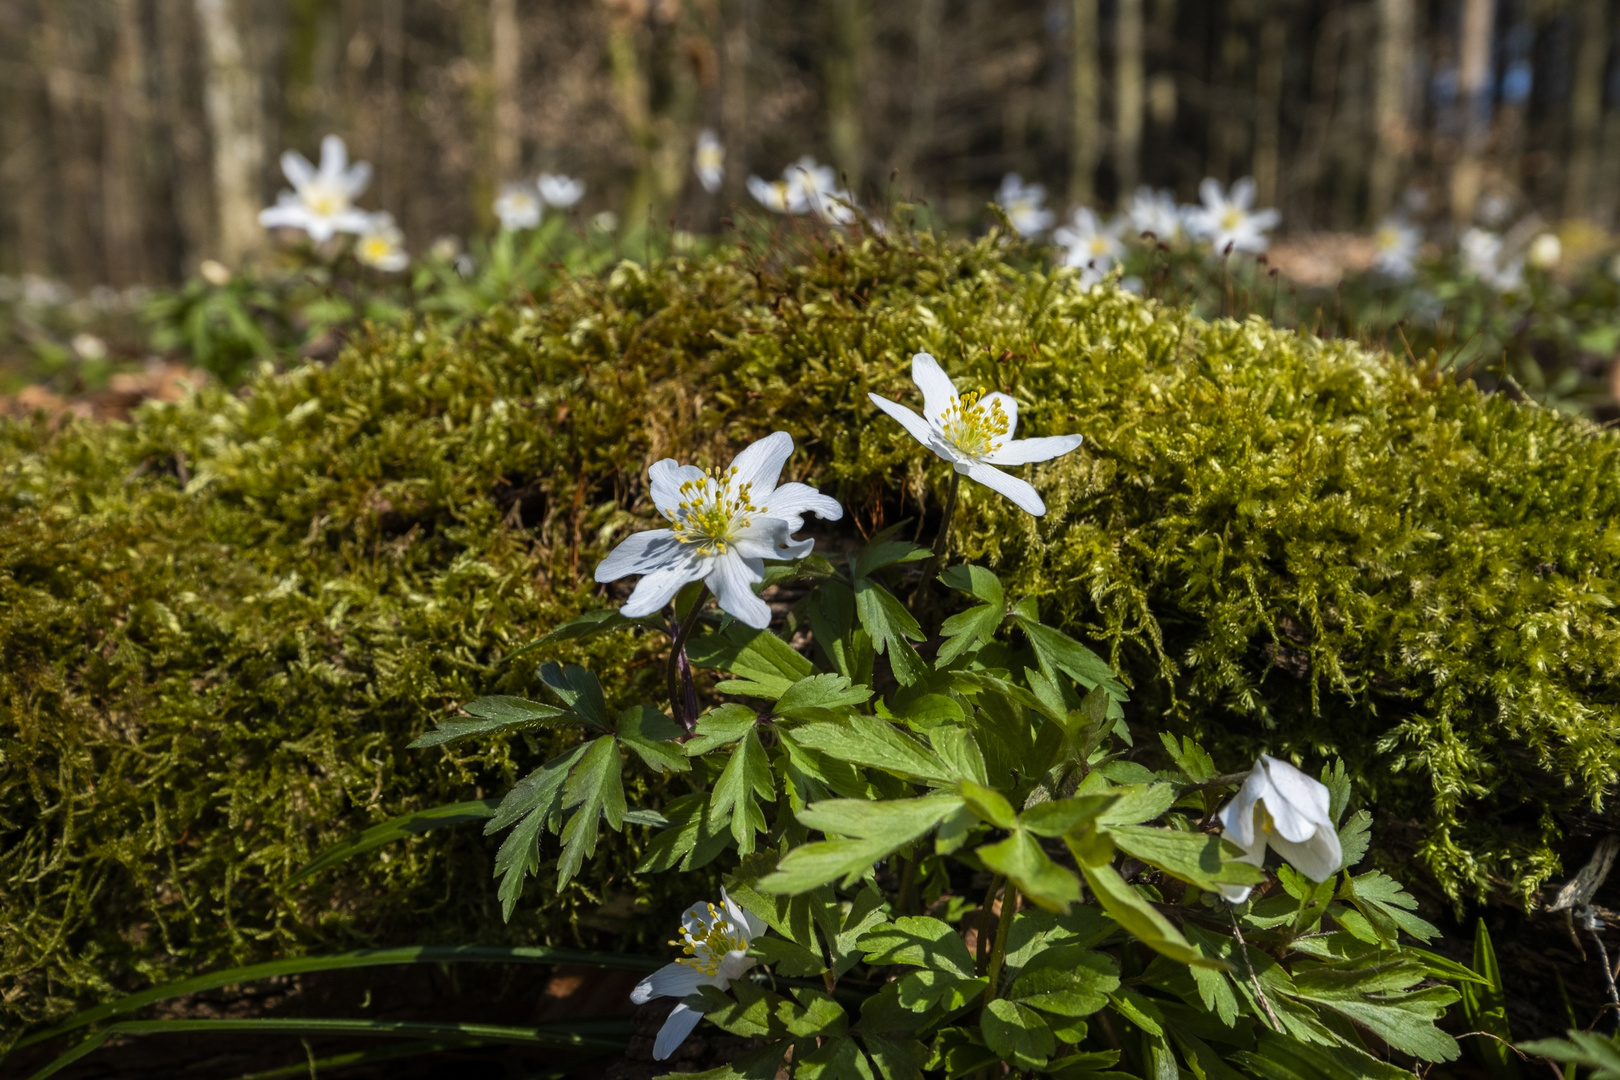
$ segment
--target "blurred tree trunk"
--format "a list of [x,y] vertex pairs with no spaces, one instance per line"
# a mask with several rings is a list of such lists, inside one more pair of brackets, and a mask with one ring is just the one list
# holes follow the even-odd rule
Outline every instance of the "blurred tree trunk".
[[256,216],[263,205],[259,190],[264,169],[263,122],[259,80],[239,31],[251,27],[244,4],[230,0],[194,0],[204,48],[204,100],[212,146],[212,169],[218,225],[217,256],[229,265],[236,265],[262,238]]
[[[383,208],[403,219],[407,168],[405,152],[404,109],[405,90],[404,79],[405,41],[404,0],[385,0],[383,16],[380,23],[383,93],[379,118],[380,136],[373,149],[377,166],[377,186],[378,200]],[[498,82],[496,88],[496,107],[500,103]],[[516,43],[515,26],[511,32]],[[499,116],[497,112],[496,123],[499,132]]]
[[99,231],[86,215],[99,205],[100,172],[86,114],[88,106],[102,104],[91,96],[93,84],[83,76],[84,66],[76,30],[82,29],[82,8],[60,1],[42,7],[40,62],[44,70],[50,132],[45,176],[55,200],[51,231],[60,260],[70,277],[84,284],[104,277],[104,261],[97,240]]
[[1609,38],[1607,23],[1606,0],[1586,0],[1579,4],[1578,41],[1571,99],[1569,151],[1563,211],[1567,217],[1590,217],[1594,212],[1593,184],[1601,138],[1604,64]]
[[492,62],[492,46],[487,5],[478,0],[463,0],[457,5],[460,10],[460,31],[463,54],[469,61],[466,85],[468,97],[467,106],[471,120],[474,167],[471,174],[468,192],[477,229],[488,232],[495,224],[493,204],[498,186],[505,178],[498,175],[496,165]]
[[1119,0],[1116,16],[1116,89],[1115,93],[1114,164],[1117,189],[1116,201],[1124,205],[1138,184],[1144,112],[1144,0]]
[[5,76],[4,99],[7,104],[0,113],[0,203],[13,218],[15,246],[10,266],[20,273],[46,276],[52,272],[47,195],[50,185],[40,182],[48,167],[42,118],[48,114],[29,26],[36,15],[19,7],[0,10],[0,55],[5,61],[0,71]]
[[1369,76],[1373,74],[1375,28],[1373,24],[1374,13],[1369,8],[1359,6],[1346,9],[1344,20],[1345,45],[1339,69],[1340,85],[1333,121],[1335,166],[1332,173],[1332,226],[1340,230],[1351,230],[1359,224],[1358,206],[1367,176],[1367,161],[1372,148],[1369,141],[1371,116]]
[[1462,113],[1462,144],[1451,178],[1451,206],[1454,222],[1461,228],[1472,219],[1482,180],[1482,159],[1487,133],[1490,109],[1490,55],[1495,9],[1494,0],[1464,0],[1459,55],[1458,103]]
[[1089,205],[1094,201],[1096,168],[1101,152],[1099,16],[1098,0],[1071,0],[1071,33],[1072,125],[1071,134],[1069,200],[1074,205]]
[[493,111],[493,157],[496,181],[503,183],[517,179],[521,169],[521,104],[519,94],[520,58],[520,29],[516,0],[490,0],[490,26]]
[[724,10],[726,17],[722,43],[721,102],[721,138],[726,154],[721,196],[726,206],[739,202],[744,198],[746,179],[751,167],[751,134],[749,120],[752,105],[749,89],[751,34],[755,16],[755,0],[725,0]]
[[1255,177],[1257,205],[1263,207],[1275,207],[1278,201],[1280,186],[1281,107],[1282,103],[1283,67],[1287,42],[1287,25],[1281,13],[1272,9],[1262,23],[1257,68],[1257,98],[1255,120],[1253,171]]
[[115,0],[116,34],[113,59],[109,73],[103,121],[103,220],[108,278],[114,286],[125,286],[147,278],[142,218],[145,167],[144,148],[149,144],[145,134],[146,118],[144,47],[138,0]]
[[900,180],[902,190],[908,194],[920,194],[920,184],[916,173],[917,161],[932,140],[938,104],[940,33],[943,16],[943,0],[916,0],[914,43],[915,76],[911,89],[909,122],[897,148],[892,165]]
[[1375,221],[1387,215],[1395,204],[1397,187],[1401,183],[1412,138],[1409,123],[1409,89],[1414,58],[1415,18],[1413,0],[1378,0],[1378,49],[1374,82],[1376,146],[1369,181],[1369,211]]
[[608,7],[609,33],[607,45],[613,85],[628,138],[631,144],[635,165],[630,189],[625,205],[626,224],[632,227],[646,224],[652,212],[657,183],[653,159],[654,143],[646,76],[642,68],[636,39],[641,17],[633,4],[609,2]]
[[196,39],[197,25],[189,5],[166,2],[155,4],[159,89],[168,156],[167,170],[168,207],[178,225],[176,251],[182,276],[195,272],[197,261],[216,250],[217,220],[207,147],[204,135],[205,120],[194,96],[199,80],[195,78],[202,50]]
[[868,17],[862,0],[827,0],[827,15],[830,23],[825,68],[826,100],[828,115],[829,144],[833,163],[853,191],[860,192],[863,180],[863,141],[861,120]]

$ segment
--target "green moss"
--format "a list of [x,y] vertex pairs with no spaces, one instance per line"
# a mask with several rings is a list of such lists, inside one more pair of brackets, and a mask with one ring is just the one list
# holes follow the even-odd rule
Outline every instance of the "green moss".
[[[868,531],[937,502],[947,474],[866,402],[866,392],[913,395],[905,362],[917,349],[935,353],[957,379],[1015,393],[1024,434],[1086,433],[1084,450],[1034,472],[1051,509],[1039,522],[969,484],[961,540],[1056,620],[1106,647],[1134,684],[1135,724],[1199,732],[1231,752],[1342,753],[1384,819],[1415,822],[1419,857],[1456,896],[1526,892],[1558,868],[1560,822],[1594,808],[1616,777],[1615,723],[1620,642],[1607,591],[1620,574],[1615,438],[1593,426],[1425,378],[1401,362],[1244,323],[1207,323],[1117,293],[1076,294],[1071,281],[1017,269],[1011,248],[905,237],[633,266],[561,286],[537,309],[502,310],[452,336],[425,324],[355,340],[333,366],[260,376],[240,399],[214,389],[180,405],[149,405],[131,425],[0,428],[0,927],[1,1024],[14,1030],[111,990],[233,959],[372,941],[467,939],[635,944],[646,922],[601,920],[598,900],[650,890],[627,871],[639,838],[611,845],[557,904],[531,893],[511,927],[500,927],[488,843],[471,831],[430,835],[296,887],[286,881],[314,853],[352,831],[406,810],[501,791],[545,749],[525,742],[413,753],[404,744],[462,701],[488,691],[534,692],[529,664],[500,657],[592,600],[593,562],[646,512],[645,465],[665,455],[720,463],[747,440],[779,426],[802,448],[790,466],[849,505],[848,525]],[[624,697],[657,684],[657,667],[626,637],[579,650]]]

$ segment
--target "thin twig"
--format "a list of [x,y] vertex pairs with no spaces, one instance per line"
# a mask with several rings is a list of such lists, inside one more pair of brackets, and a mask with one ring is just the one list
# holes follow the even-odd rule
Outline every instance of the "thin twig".
[[1259,1003],[1274,1030],[1280,1033],[1285,1033],[1285,1029],[1277,1017],[1264,993],[1247,953],[1247,948],[1234,908],[1228,904],[1227,910],[1245,969]]
[[1601,932],[1603,925],[1602,920],[1590,905],[1583,907],[1577,914],[1583,927],[1592,937],[1596,945],[1605,979],[1610,1004],[1615,1011],[1616,1030],[1620,1030],[1620,990],[1617,985]]

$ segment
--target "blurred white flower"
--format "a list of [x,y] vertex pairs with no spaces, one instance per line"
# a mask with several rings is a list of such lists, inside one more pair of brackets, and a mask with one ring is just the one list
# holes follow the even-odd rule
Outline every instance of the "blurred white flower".
[[1081,207],[1074,210],[1069,223],[1058,228],[1053,235],[1055,242],[1064,249],[1064,266],[1081,270],[1080,287],[1086,291],[1097,284],[1126,252],[1121,235],[1129,222],[1120,217],[1105,225],[1090,208]]
[[322,139],[321,160],[318,170],[299,152],[287,150],[280,159],[283,171],[294,190],[281,192],[275,205],[260,211],[259,222],[265,228],[288,227],[304,230],[318,244],[341,232],[360,234],[366,230],[370,214],[353,206],[353,201],[369,184],[372,169],[365,161],[349,166],[346,147],[340,136],[328,135]]
[[635,533],[623,541],[596,567],[595,580],[604,584],[631,575],[642,575],[621,613],[630,618],[659,611],[689,582],[703,580],[714,594],[721,609],[747,625],[761,630],[770,624],[771,610],[751,589],[763,579],[763,560],[797,560],[812,553],[814,540],[794,540],[792,534],[802,528],[805,512],[833,521],[843,516],[839,502],[802,483],[777,484],[781,469],[793,450],[792,436],[780,430],[747,446],[724,472],[706,471],[665,458],[649,468],[650,494],[659,513],[670,522],[670,527]]
[[1372,270],[1394,279],[1404,281],[1412,278],[1421,241],[1421,230],[1397,218],[1385,218],[1373,233],[1374,252]]
[[1254,210],[1255,185],[1253,179],[1245,177],[1234,183],[1228,193],[1214,178],[1206,178],[1200,185],[1201,205],[1190,207],[1186,214],[1186,225],[1190,233],[1210,242],[1217,255],[1225,254],[1229,245],[1233,251],[1259,254],[1267,250],[1268,240],[1265,233],[1278,223],[1281,214],[1274,209]]
[[86,332],[80,332],[73,337],[71,345],[74,352],[80,359],[93,362],[105,359],[108,354],[108,349],[106,343],[96,335]]
[[[731,900],[722,887],[720,904],[697,902],[684,912],[679,936],[669,944],[682,946],[685,956],[647,976],[632,990],[631,1001],[638,1005],[663,996],[684,998],[696,995],[700,986],[713,986],[723,990],[757,963],[746,954],[752,941],[766,931],[766,923]],[[666,1060],[695,1027],[704,1013],[681,1002],[669,1014],[655,1039],[654,1060]]]
[[1127,212],[1132,229],[1138,234],[1151,234],[1158,240],[1168,243],[1177,240],[1183,234],[1183,209],[1178,206],[1173,193],[1167,190],[1155,191],[1144,184],[1136,189]]
[[358,259],[364,264],[386,272],[395,272],[405,269],[410,261],[403,245],[404,241],[403,233],[395,223],[392,215],[385,211],[370,215],[366,228],[357,242],[355,252]]
[[801,214],[809,210],[809,201],[801,186],[786,179],[767,181],[757,176],[750,176],[747,182],[747,188],[750,194],[760,205],[776,213]]
[[1528,249],[1528,260],[1530,264],[1542,269],[1551,269],[1559,263],[1562,257],[1562,248],[1560,238],[1552,233],[1544,232],[1535,237]]
[[723,179],[725,151],[714,130],[705,128],[699,133],[694,153],[693,166],[701,185],[705,191],[712,194],[719,190]]
[[869,392],[870,401],[901,424],[916,440],[952,465],[955,471],[991,488],[1034,516],[1045,514],[1045,503],[1030,484],[997,468],[1046,461],[1079,448],[1083,437],[1077,434],[1013,440],[1018,417],[1016,400],[1001,392],[958,394],[954,385],[931,354],[919,353],[912,358],[912,377],[924,396],[923,414]]
[[446,234],[438,237],[430,244],[429,253],[433,259],[452,263],[462,252],[460,240],[454,235]]
[[995,200],[1017,232],[1024,237],[1036,236],[1050,228],[1057,216],[1045,207],[1045,187],[1040,184],[1025,184],[1018,172],[1004,175]]
[[541,173],[538,182],[538,190],[545,203],[558,208],[567,208],[572,206],[582,198],[586,191],[584,181],[557,174]]
[[1459,251],[1465,271],[1500,292],[1514,291],[1523,284],[1522,259],[1502,265],[1503,240],[1498,236],[1480,228],[1469,228],[1459,240]]
[[[1341,845],[1330,815],[1330,794],[1326,786],[1286,762],[1262,754],[1234,799],[1217,814],[1226,838],[1246,851],[1238,861],[1263,866],[1268,845],[1276,849],[1289,864],[1312,881],[1323,882],[1337,873],[1343,861]],[[1249,886],[1221,885],[1221,892],[1231,903],[1242,903],[1252,891]]]
[[205,259],[199,264],[198,272],[205,281],[217,287],[222,287],[228,284],[232,278],[232,272],[222,263],[213,259]]
[[500,220],[502,228],[508,230],[530,229],[539,225],[543,208],[540,195],[535,185],[527,183],[513,183],[505,185],[494,203],[494,211]]
[[592,228],[605,233],[612,233],[616,231],[619,223],[616,213],[610,210],[604,210],[591,217],[590,222]]
[[1483,195],[1478,201],[1476,209],[1479,220],[1489,228],[1496,228],[1505,222],[1512,213],[1513,203],[1510,197],[1500,193],[1493,192]]

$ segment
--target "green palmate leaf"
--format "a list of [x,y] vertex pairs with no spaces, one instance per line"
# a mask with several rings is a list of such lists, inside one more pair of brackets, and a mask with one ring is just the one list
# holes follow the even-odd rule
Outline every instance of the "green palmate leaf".
[[907,965],[946,973],[964,979],[975,978],[975,963],[965,944],[954,928],[941,920],[924,916],[903,916],[873,927],[858,940],[858,947],[865,951],[867,963],[882,965]]
[[855,604],[861,625],[870,634],[876,654],[887,656],[896,679],[903,686],[908,686],[923,678],[929,667],[917,653],[911,642],[925,639],[920,626],[901,602],[880,585],[869,579],[862,579],[855,585]]
[[1028,1007],[1007,999],[996,999],[987,1003],[981,1018],[981,1028],[986,1044],[1003,1060],[1020,1069],[1030,1070],[1042,1068],[1057,1046],[1049,1025],[1034,1011]]
[[1200,746],[1188,737],[1179,738],[1167,732],[1160,732],[1160,739],[1171,759],[1192,783],[1202,783],[1220,775],[1212,757]]
[[1037,839],[1029,833],[1020,830],[1005,840],[978,848],[976,854],[985,865],[1007,876],[1029,900],[1048,910],[1062,912],[1080,899],[1079,880],[1073,872],[1057,864],[1045,853]]
[[605,820],[615,831],[621,829],[626,808],[621,779],[622,764],[615,738],[604,736],[590,744],[579,763],[570,774],[564,788],[563,809],[579,807],[568,820],[561,833],[562,851],[558,863],[557,885],[559,889],[576,874],[586,858],[595,852],[601,820]]
[[690,757],[700,756],[715,748],[736,742],[752,731],[759,721],[759,713],[752,707],[739,703],[725,703],[706,713],[697,720],[695,727],[695,737],[684,744],[683,751]]
[[1133,857],[1158,868],[1171,876],[1214,892],[1221,884],[1257,885],[1266,879],[1260,867],[1234,861],[1244,853],[1233,844],[1214,835],[1143,826],[1108,826],[1106,833],[1115,846]]
[[490,799],[451,804],[400,815],[373,826],[323,852],[289,879],[289,884],[294,884],[342,861],[392,842],[440,828],[492,818],[499,801]]
[[1492,1080],[1517,1080],[1520,1074],[1517,1058],[1512,1051],[1513,1038],[1506,1014],[1506,994],[1501,972],[1485,922],[1482,918],[1477,921],[1471,968],[1484,982],[1466,981],[1460,985],[1462,1012],[1470,1030],[1485,1033],[1493,1038],[1475,1037],[1469,1040],[1470,1056],[1480,1063]]
[[718,683],[716,689],[722,692],[774,700],[799,680],[816,674],[813,664],[784,641],[767,630],[755,630],[734,622],[722,630],[695,638],[686,645],[687,656],[695,666],[725,671],[736,678]]
[[434,731],[423,734],[408,745],[411,749],[427,748],[470,736],[524,730],[561,723],[578,722],[581,718],[566,710],[516,697],[492,696],[479,698],[463,706],[471,718],[452,718],[438,721]]
[[852,577],[858,581],[888,566],[924,560],[931,556],[930,549],[906,541],[882,540],[866,547],[858,553],[852,565]]
[[1406,1053],[1426,1061],[1452,1061],[1460,1054],[1455,1038],[1433,1026],[1449,1005],[1459,1000],[1461,995],[1450,987],[1411,988],[1425,977],[1421,965],[1389,964],[1363,969],[1306,968],[1295,972],[1293,996],[1325,1007],[1365,1027]]
[[1000,792],[970,780],[963,780],[958,784],[958,789],[967,806],[983,821],[998,828],[1011,831],[1018,829],[1018,816],[1006,799]]
[[791,990],[794,1001],[781,1000],[776,1006],[776,1016],[786,1030],[797,1040],[806,1040],[844,1036],[848,1029],[848,1021],[844,1009],[828,994],[810,988],[796,987]]
[[1043,1012],[1070,1018],[1082,1017],[1098,1011],[1108,1003],[1108,996],[1119,988],[1120,982],[1116,964],[1107,955],[1076,945],[1057,945],[1039,953],[1025,965],[1006,992],[1005,997]]
[[621,744],[632,750],[650,767],[659,772],[686,772],[691,768],[684,749],[676,740],[684,733],[683,729],[662,712],[648,705],[631,706],[622,712],[616,721],[615,730]]
[[1265,1031],[1260,1034],[1257,1049],[1233,1054],[1230,1059],[1264,1080],[1412,1080],[1413,1073],[1375,1058],[1358,1048],[1342,1045],[1325,1046],[1305,1043],[1271,1031]]
[[855,1041],[846,1037],[837,1037],[824,1042],[799,1060],[793,1076],[813,1080],[876,1080],[876,1075]]
[[44,1080],[116,1036],[139,1035],[232,1033],[275,1034],[315,1036],[350,1035],[381,1037],[447,1037],[580,1048],[616,1049],[629,1032],[628,1022],[614,1021],[534,1027],[522,1027],[469,1023],[378,1020],[251,1018],[247,1019],[211,1019],[123,1021],[101,1029],[30,1076],[28,1080]]
[[1190,965],[1218,968],[1226,967],[1220,960],[1205,956],[1189,943],[1179,930],[1121,877],[1106,861],[1090,862],[1076,851],[1086,883],[1104,909],[1119,925],[1145,944],[1168,957]]
[[[678,867],[683,871],[702,867],[723,852],[732,843],[727,823],[710,823],[707,812],[708,793],[695,793],[675,798],[666,807],[667,826],[651,837],[637,872],[662,872]],[[630,811],[624,819],[631,820]]]
[[665,629],[662,618],[650,615],[634,619],[625,618],[618,608],[589,611],[559,625],[543,636],[526,644],[507,656],[508,660],[537,648],[566,641],[586,639],[600,634],[638,627]]
[[498,849],[493,874],[502,880],[497,893],[502,903],[503,918],[509,920],[528,877],[539,869],[539,838],[543,830],[556,827],[552,822],[561,809],[564,787],[571,771],[587,751],[589,744],[582,744],[548,762],[515,786],[500,803],[484,831],[487,836],[518,823]]
[[1098,824],[1109,826],[1136,825],[1158,818],[1173,805],[1177,797],[1176,787],[1167,783],[1135,783],[1118,786],[1109,785],[1100,773],[1092,772],[1079,787],[1076,794],[1111,794],[1114,798],[1113,803],[1098,814]]
[[975,606],[946,619],[941,626],[941,633],[946,639],[937,652],[937,665],[941,667],[947,666],[964,654],[980,647],[992,640],[1005,615],[1003,608],[986,604]]
[[951,589],[966,593],[987,604],[999,607],[1004,604],[1004,590],[999,578],[987,568],[974,564],[964,563],[949,568],[939,575],[939,580]]
[[1038,836],[1051,837],[1063,836],[1091,823],[1113,804],[1115,797],[1111,794],[1080,796],[1039,803],[1023,811],[1019,816],[1020,827]]
[[766,936],[755,940],[750,947],[749,954],[757,957],[770,966],[775,974],[787,978],[803,978],[819,976],[827,970],[827,965],[817,953],[795,942],[775,936]]
[[1383,941],[1394,944],[1401,930],[1424,943],[1440,935],[1439,929],[1411,912],[1417,907],[1417,900],[1402,889],[1399,883],[1377,870],[1351,878],[1347,874],[1339,890],[1338,897],[1351,903]]
[[881,1080],[921,1080],[923,1068],[928,1059],[929,1053],[927,1047],[917,1039],[892,1038],[864,1033],[862,1040],[868,1056]]
[[881,719],[862,715],[853,715],[841,720],[809,723],[783,733],[783,738],[848,763],[878,769],[935,783],[949,783],[959,779],[934,752]]
[[869,686],[852,687],[849,678],[839,674],[825,673],[802,679],[790,686],[779,698],[773,711],[778,715],[791,716],[843,709],[866,702],[873,696]]
[[1340,870],[1351,868],[1358,864],[1365,855],[1371,843],[1371,834],[1372,816],[1367,810],[1359,810],[1345,821],[1338,831],[1342,855]]
[[1519,1044],[1518,1048],[1523,1052],[1571,1065],[1585,1066],[1594,1070],[1591,1080],[1620,1080],[1620,1038],[1575,1030],[1570,1030],[1566,1039],[1544,1039]]
[[976,784],[988,784],[988,777],[984,758],[975,738],[967,728],[958,726],[940,726],[929,730],[928,737],[930,744],[945,766],[954,773]]
[[1048,675],[1059,670],[1088,689],[1101,686],[1116,700],[1124,701],[1129,695],[1104,659],[1062,632],[1046,626],[1034,619],[1025,604],[1013,610],[1013,615],[1035,652],[1038,660]]
[[570,664],[565,667],[554,662],[548,662],[539,669],[540,679],[579,717],[600,730],[612,730],[613,722],[607,708],[600,683],[594,673],[578,665]]
[[869,682],[868,673],[862,671],[851,638],[855,630],[855,609],[853,592],[842,581],[830,580],[825,582],[808,598],[807,606],[814,641],[826,654],[829,661],[838,673],[862,683]]
[[927,833],[964,804],[955,796],[930,796],[924,798],[878,802],[859,800],[830,800],[814,804],[797,815],[802,824],[832,834],[849,837],[808,844],[792,849],[781,861],[777,869],[758,883],[761,891],[794,894],[801,893],[839,879],[851,879],[864,873],[876,862]]
[[714,826],[729,820],[740,854],[747,855],[753,851],[755,833],[766,831],[767,825],[759,800],[775,801],[775,791],[768,757],[756,730],[751,729],[737,743],[710,796],[710,820]]

